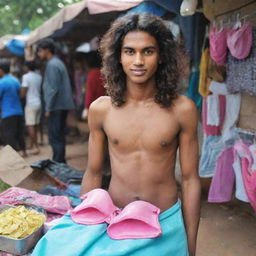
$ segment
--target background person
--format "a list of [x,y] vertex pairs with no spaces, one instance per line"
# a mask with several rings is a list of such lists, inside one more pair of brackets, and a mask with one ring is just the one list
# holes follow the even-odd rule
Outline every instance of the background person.
[[4,145],[9,145],[17,151],[21,151],[21,156],[25,157],[27,156],[26,151],[24,133],[24,125],[23,112],[19,96],[20,90],[20,83],[18,79],[9,74],[10,68],[10,64],[6,62],[0,62],[0,94],[1,112],[1,116],[2,120],[1,122],[3,138]]
[[21,98],[26,98],[25,113],[25,121],[29,135],[30,143],[29,149],[31,154],[37,154],[40,152],[37,140],[37,134],[40,121],[41,109],[41,90],[42,78],[40,74],[36,72],[36,66],[35,62],[25,62],[23,69],[25,73],[22,78]]
[[41,59],[46,61],[46,64],[43,81],[43,91],[45,107],[45,117],[48,118],[48,132],[49,142],[52,148],[53,152],[53,160],[59,162],[66,163],[65,156],[65,147],[66,143],[65,136],[65,132],[67,115],[69,110],[74,109],[74,105],[72,97],[72,91],[70,81],[67,70],[64,64],[55,54],[56,47],[54,41],[50,39],[42,39],[38,44],[38,55]]

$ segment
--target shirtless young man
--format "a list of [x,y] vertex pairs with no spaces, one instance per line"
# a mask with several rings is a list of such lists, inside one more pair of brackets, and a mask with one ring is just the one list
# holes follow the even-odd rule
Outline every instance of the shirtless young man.
[[[102,178],[101,172],[103,163],[106,143],[108,143],[111,164],[112,176],[108,192],[117,207],[122,208],[134,201],[141,200],[151,203],[160,209],[159,221],[162,229],[162,236],[152,239],[133,239],[115,240],[110,238],[106,232],[107,224],[87,225],[74,224],[68,215],[64,217],[61,224],[47,232],[34,251],[33,255],[52,255],[59,250],[57,255],[116,256],[182,256],[195,255],[200,206],[200,183],[198,175],[197,111],[193,102],[185,96],[178,95],[176,89],[180,79],[180,74],[177,62],[177,54],[178,48],[170,32],[161,19],[149,14],[133,14],[117,19],[103,38],[101,44],[101,51],[103,59],[103,71],[107,84],[108,96],[101,97],[92,103],[89,110],[88,122],[90,128],[88,165],[82,182],[81,195],[101,186]],[[177,148],[179,152],[182,175],[182,207],[185,223],[184,227],[181,208],[175,178],[175,165]],[[81,219],[85,216],[81,209]],[[103,206],[107,201],[99,203]],[[56,239],[60,235],[62,239]],[[121,227],[119,231],[124,232]]]
[[104,153],[105,143],[108,143],[111,164],[112,176],[108,192],[116,205],[121,208],[135,200],[142,200],[150,202],[164,211],[176,203],[178,198],[175,177],[175,170],[176,152],[178,148],[182,175],[182,205],[190,255],[195,255],[196,241],[199,220],[200,202],[200,183],[198,172],[197,111],[193,102],[185,96],[176,94],[176,89],[179,79],[176,53],[177,47],[170,32],[164,26],[161,20],[150,15],[144,14],[139,15],[135,14],[121,19],[114,23],[101,42],[101,50],[103,58],[103,72],[107,81],[108,96],[101,97],[92,104],[89,111],[89,126],[90,130],[89,147],[89,157],[87,169],[83,180],[81,194],[85,193],[95,188],[101,187],[102,176],[101,172]]

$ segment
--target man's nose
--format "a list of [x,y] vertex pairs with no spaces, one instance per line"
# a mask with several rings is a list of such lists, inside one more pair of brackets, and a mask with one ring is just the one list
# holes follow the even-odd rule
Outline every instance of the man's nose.
[[135,56],[134,64],[137,65],[143,65],[144,63],[144,59],[141,53],[137,53]]

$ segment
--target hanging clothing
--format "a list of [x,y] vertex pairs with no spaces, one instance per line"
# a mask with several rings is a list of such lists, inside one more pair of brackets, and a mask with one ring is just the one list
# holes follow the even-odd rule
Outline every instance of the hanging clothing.
[[221,131],[224,121],[225,117],[226,99],[224,95],[218,95],[219,99],[219,114],[218,112],[219,118],[219,124],[218,126],[210,125],[207,124],[208,115],[207,114],[207,97],[205,97],[203,98],[202,115],[202,125],[204,134],[209,136],[210,135],[221,135]]
[[242,175],[241,162],[239,157],[234,152],[234,161],[233,166],[232,164],[234,170],[235,176],[235,184],[236,189],[235,193],[235,197],[240,200],[245,202],[249,202],[249,201],[245,188]]
[[227,29],[223,29],[219,31],[217,31],[219,30],[215,27],[211,29],[209,34],[210,52],[211,58],[219,65],[224,65],[226,61],[227,49]]
[[251,153],[248,147],[249,146],[244,143],[240,141],[239,141],[235,143],[234,148],[236,154],[240,157],[241,161],[242,176],[245,187],[251,206],[256,210],[256,172],[251,172],[252,168],[253,159],[252,158]]
[[209,52],[209,48],[207,48],[203,51],[200,63],[200,71],[199,86],[198,90],[201,96],[206,96],[210,94],[209,89],[210,84],[211,80],[208,76],[208,65],[210,53]]
[[232,56],[238,59],[242,59],[247,58],[251,50],[252,44],[252,24],[248,23],[244,23],[240,28],[236,29],[232,29],[228,30],[227,35],[227,45]]
[[213,177],[209,191],[208,198],[208,202],[227,202],[231,200],[232,198],[234,184],[235,178],[234,172],[232,164],[234,159],[233,154],[233,148],[231,147],[223,150],[220,154],[217,160],[217,163],[215,173]]
[[227,75],[226,82],[228,90],[231,93],[245,93],[253,95],[256,95],[256,85],[255,87],[256,81],[256,29],[253,29],[253,39],[252,48],[250,54],[247,58],[241,60],[237,59],[230,54],[231,53],[228,54],[227,63]]
[[215,94],[213,94],[208,96],[207,97],[207,125],[218,126],[220,125],[220,118],[219,113],[220,115],[219,100],[219,95]]
[[[234,137],[234,133],[233,128],[235,125],[239,117],[240,108],[241,102],[241,95],[239,94],[229,94],[227,89],[227,85],[224,83],[220,83],[213,81],[212,80],[209,90],[215,95],[219,94],[220,95],[226,95],[225,116],[222,129],[222,137],[224,142],[229,140],[233,138]],[[212,108],[213,110],[211,115],[213,115],[214,109]]]
[[213,177],[214,173],[215,173],[216,165],[218,157],[221,152],[225,147],[224,143],[222,141],[221,136],[205,136],[203,141],[202,150],[202,154],[200,159],[199,168],[199,173],[200,177],[206,178]]

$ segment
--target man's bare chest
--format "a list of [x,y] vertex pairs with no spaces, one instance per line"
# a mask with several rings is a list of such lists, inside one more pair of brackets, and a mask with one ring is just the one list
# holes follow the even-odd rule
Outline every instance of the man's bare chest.
[[175,116],[167,111],[155,111],[148,109],[144,110],[138,111],[113,111],[108,114],[105,120],[104,125],[104,130],[108,138],[110,144],[124,150],[140,150],[142,149],[152,151],[157,151],[161,149],[169,148],[177,136],[179,131],[179,125]]

